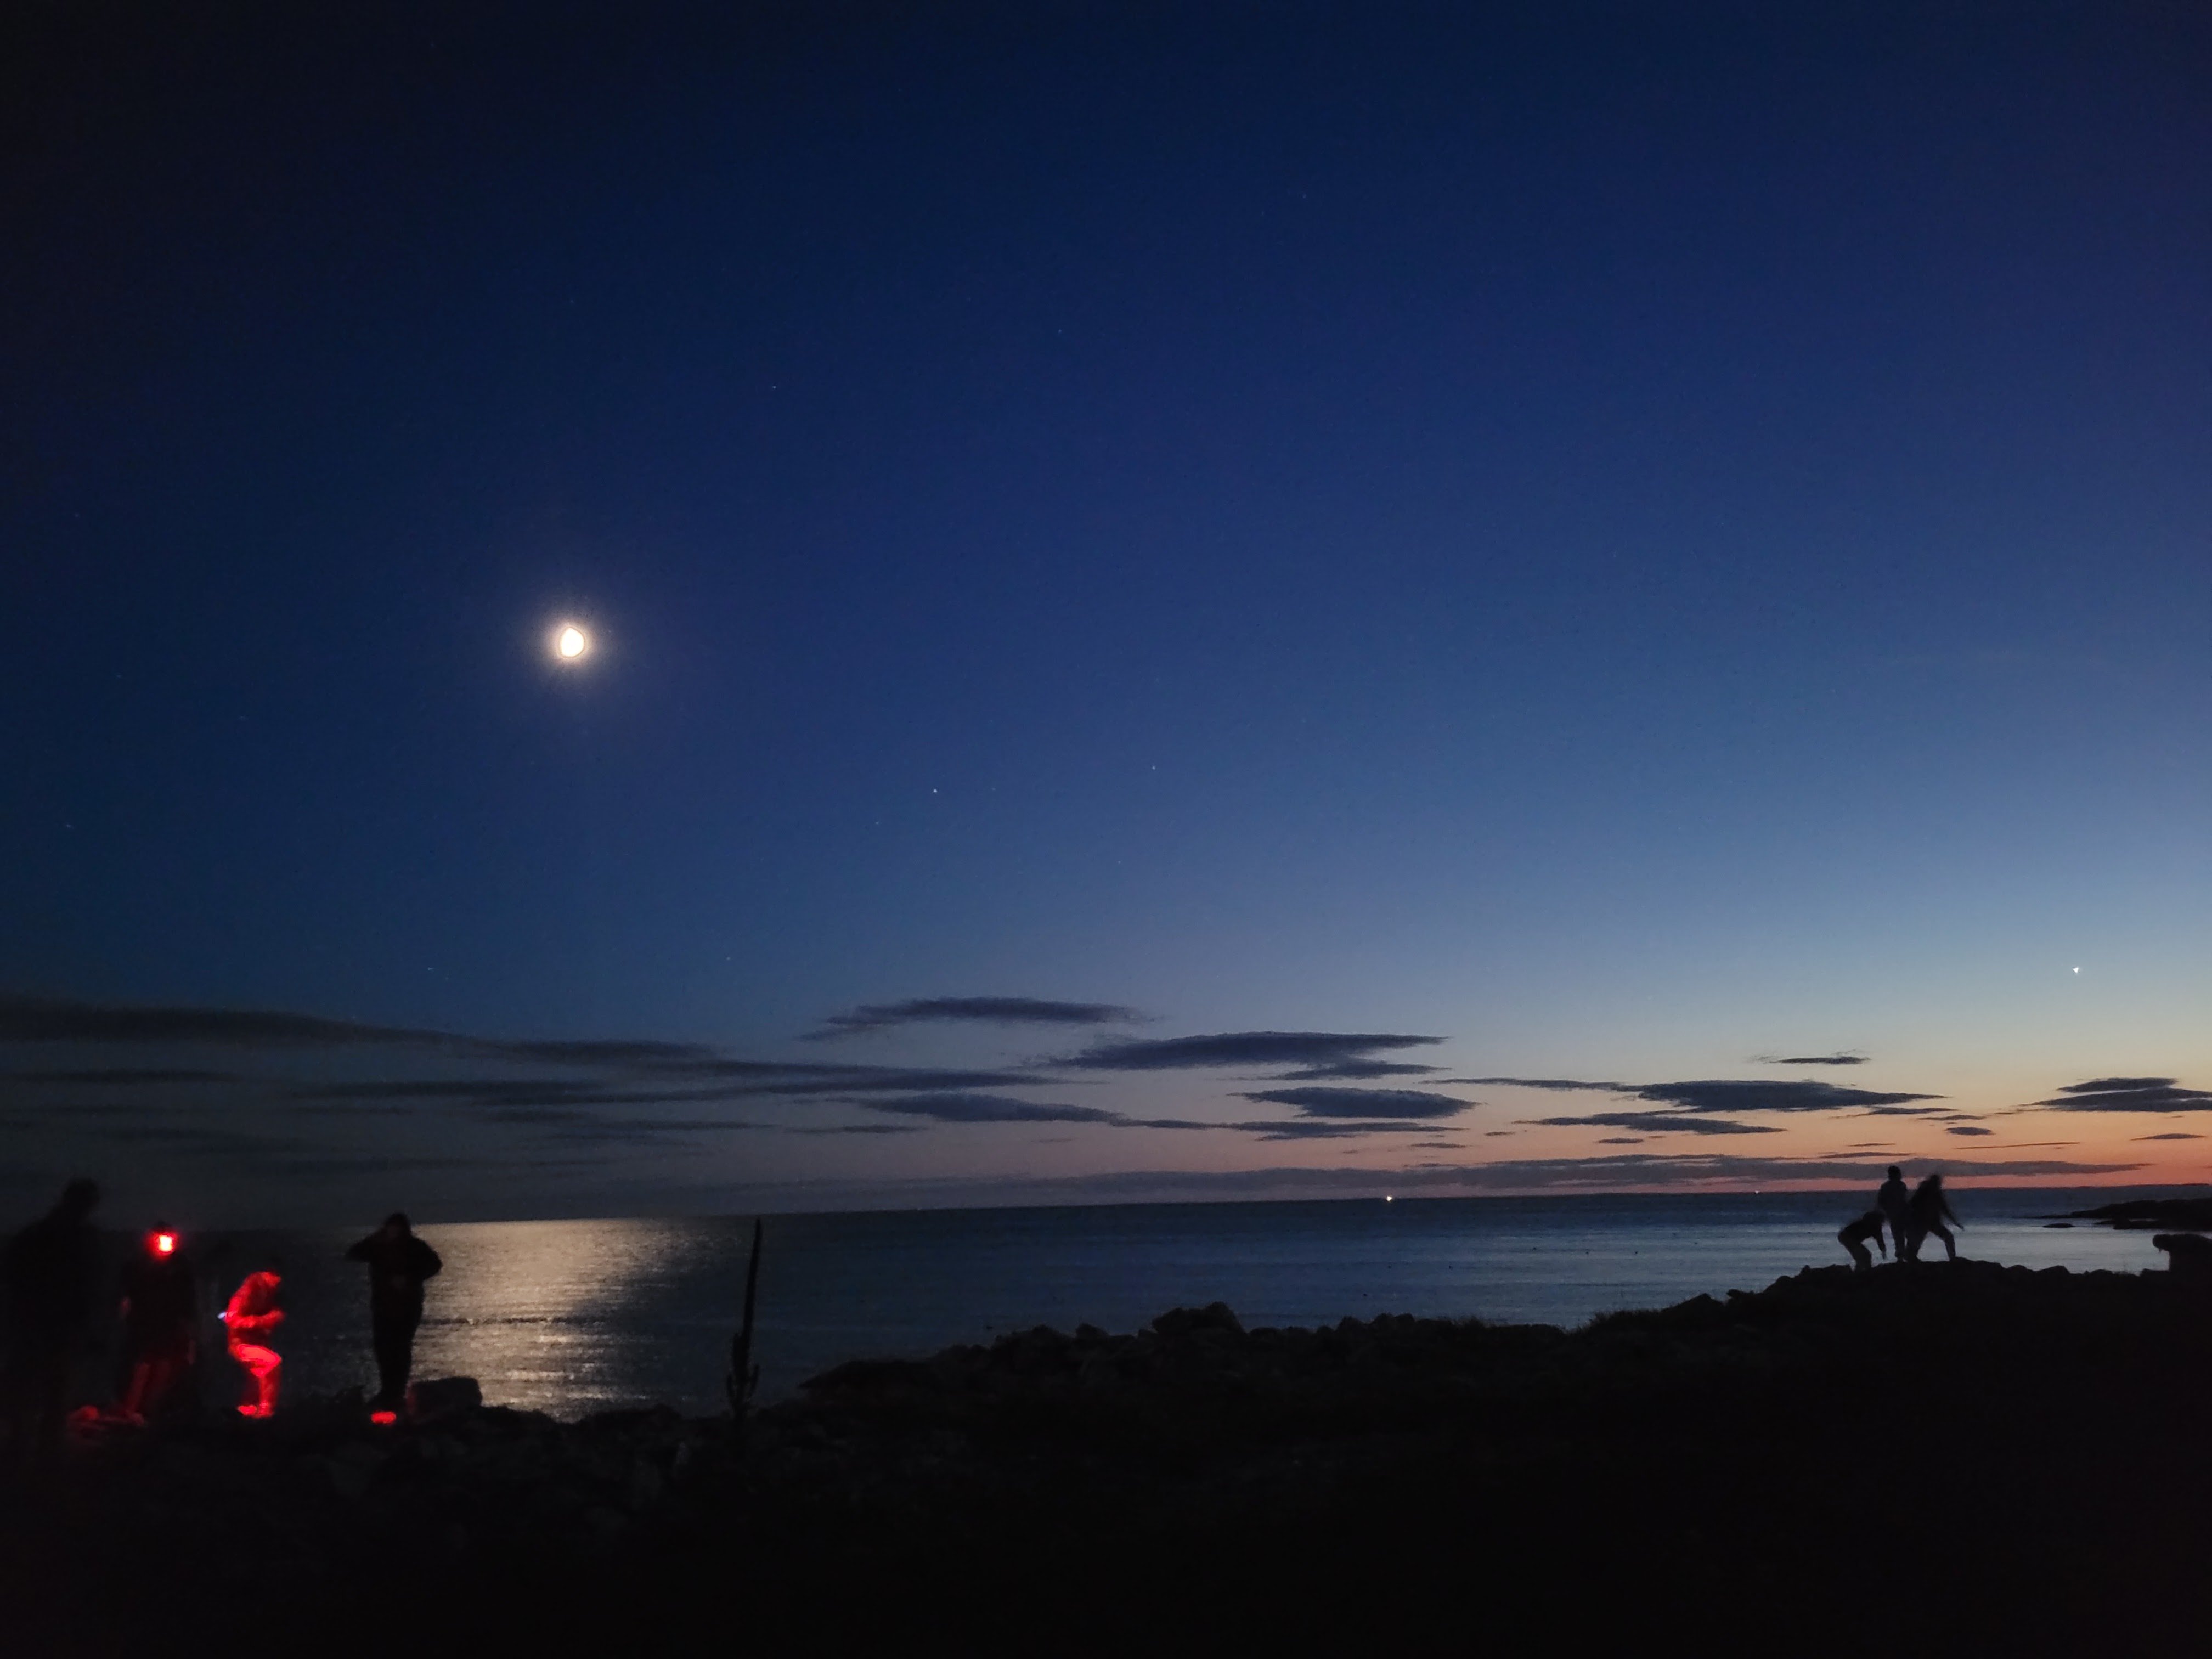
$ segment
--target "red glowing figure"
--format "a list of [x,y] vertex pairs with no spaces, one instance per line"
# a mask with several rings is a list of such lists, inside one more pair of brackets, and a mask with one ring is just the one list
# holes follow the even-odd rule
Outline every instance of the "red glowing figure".
[[251,1376],[253,1395],[237,1408],[243,1416],[265,1419],[272,1415],[277,1401],[282,1364],[281,1356],[264,1344],[285,1318],[276,1300],[282,1279],[274,1272],[257,1271],[245,1279],[221,1317],[228,1328],[228,1352]]

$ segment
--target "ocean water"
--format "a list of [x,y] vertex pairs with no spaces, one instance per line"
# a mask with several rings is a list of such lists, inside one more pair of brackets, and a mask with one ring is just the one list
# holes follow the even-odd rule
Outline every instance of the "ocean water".
[[[1871,1195],[1789,1193],[1236,1203],[767,1216],[756,1341],[763,1401],[789,1394],[803,1378],[855,1356],[918,1356],[1039,1324],[1133,1330],[1170,1306],[1226,1301],[1249,1325],[1316,1325],[1386,1312],[1576,1326],[1601,1313],[1762,1286],[1804,1266],[1844,1261],[1833,1234]],[[694,1413],[720,1409],[730,1339],[738,1321],[752,1217],[484,1223],[422,1227],[447,1264],[430,1288],[415,1374],[475,1376],[490,1401],[568,1416],[660,1401]],[[286,1277],[287,1390],[319,1393],[373,1382],[363,1270],[339,1259],[351,1233],[239,1234],[194,1242],[213,1310],[244,1273],[273,1258]],[[2045,1226],[2054,1212],[2173,1189],[1958,1189],[1962,1255],[2039,1267],[2160,1269],[2165,1261],[2145,1233]],[[218,1356],[204,1386],[227,1399],[236,1368]]]

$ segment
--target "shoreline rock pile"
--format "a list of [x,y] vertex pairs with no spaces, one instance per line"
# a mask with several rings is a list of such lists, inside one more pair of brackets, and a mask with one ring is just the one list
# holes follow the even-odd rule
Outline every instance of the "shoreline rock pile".
[[1214,1538],[1238,1540],[1220,1570],[1249,1588],[1283,1571],[1277,1553],[1364,1516],[1358,1548],[1520,1550],[1607,1547],[1602,1520],[1656,1481],[1672,1529],[1615,1570],[1695,1586],[1717,1570],[1692,1543],[1728,1534],[1739,1552],[1809,1549],[1828,1492],[1932,1460],[1970,1488],[2014,1481],[2027,1451],[2051,1492],[2098,1491],[2128,1514],[2154,1498],[2149,1484],[2204,1451],[2195,1401],[2212,1364],[2212,1298],[2191,1273],[2073,1273],[1966,1262],[1807,1269],[1759,1291],[1606,1316],[1579,1330],[1389,1316],[1317,1328],[1246,1329],[1227,1306],[1170,1310],[1138,1333],[1038,1328],[916,1359],[854,1360],[743,1422],[647,1408],[569,1421],[470,1401],[465,1379],[424,1389],[421,1421],[381,1428],[356,1396],[290,1405],[270,1421],[212,1420],[169,1432],[108,1435],[83,1448],[51,1490],[8,1494],[0,1554],[24,1583],[69,1583],[82,1601],[117,1563],[163,1562],[204,1595],[290,1597],[298,1610],[350,1605],[368,1620],[398,1616],[392,1586],[490,1613],[524,1593],[534,1609],[701,1601],[741,1583],[763,1618],[860,1620],[836,1603],[838,1575],[866,1569],[908,1598],[940,1598],[977,1572],[1096,1593],[1108,1568],[1155,1583]]

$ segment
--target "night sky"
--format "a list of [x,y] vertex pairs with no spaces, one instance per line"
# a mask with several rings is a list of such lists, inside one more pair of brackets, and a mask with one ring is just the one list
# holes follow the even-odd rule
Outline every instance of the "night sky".
[[[26,1213],[80,1169],[109,1182],[112,1214],[235,1220],[605,1213],[1152,1197],[1859,1183],[1893,1155],[1976,1181],[2203,1181],[2212,1169],[2212,15],[2189,5],[842,6],[101,7],[49,0],[0,23],[0,1206]],[[593,648],[564,666],[548,638],[568,622]]]

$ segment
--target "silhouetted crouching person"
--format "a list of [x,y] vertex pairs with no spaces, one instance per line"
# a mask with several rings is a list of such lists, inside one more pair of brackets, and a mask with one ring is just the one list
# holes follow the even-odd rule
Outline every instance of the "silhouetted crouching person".
[[1963,1224],[1949,1208],[1940,1174],[1930,1174],[1919,1185],[1911,1196],[1910,1212],[1911,1234],[1909,1249],[1910,1258],[1917,1261],[1924,1237],[1931,1232],[1942,1240],[1949,1260],[1957,1261],[1956,1243],[1950,1231],[1942,1224],[1947,1219],[1963,1229]]
[[272,1416],[278,1400],[283,1358],[267,1344],[285,1316],[276,1302],[281,1276],[264,1269],[247,1275],[221,1316],[227,1328],[229,1355],[249,1373],[251,1396],[236,1408],[242,1416],[264,1419]]
[[121,1310],[130,1370],[122,1407],[125,1416],[141,1420],[158,1415],[175,1384],[191,1364],[196,1355],[198,1318],[196,1273],[175,1231],[159,1225],[145,1236],[124,1266],[121,1279]]
[[89,1333],[97,1294],[98,1248],[89,1217],[100,1200],[99,1188],[88,1178],[71,1181],[52,1212],[16,1235],[0,1258],[0,1288],[4,1288],[9,1345],[4,1399],[13,1457],[27,1464],[58,1452],[67,1418],[71,1368]]
[[1883,1235],[1885,1218],[1881,1210],[1869,1210],[1839,1231],[1838,1237],[1850,1255],[1856,1271],[1869,1270],[1875,1263],[1863,1242],[1870,1237],[1885,1255],[1888,1253]]
[[347,1259],[366,1263],[369,1269],[373,1341],[380,1375],[380,1389],[374,1409],[396,1413],[404,1407],[411,1365],[412,1344],[423,1310],[423,1284],[441,1271],[442,1261],[430,1246],[412,1234],[407,1216],[395,1212],[377,1231],[347,1250]]

